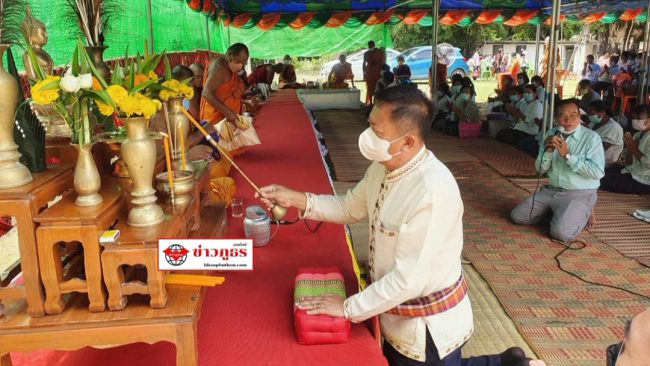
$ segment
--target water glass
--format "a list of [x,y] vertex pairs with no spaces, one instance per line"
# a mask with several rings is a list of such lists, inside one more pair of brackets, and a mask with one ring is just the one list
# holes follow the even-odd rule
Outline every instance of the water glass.
[[243,199],[241,198],[233,198],[231,202],[231,213],[232,217],[243,217],[244,212],[243,207]]

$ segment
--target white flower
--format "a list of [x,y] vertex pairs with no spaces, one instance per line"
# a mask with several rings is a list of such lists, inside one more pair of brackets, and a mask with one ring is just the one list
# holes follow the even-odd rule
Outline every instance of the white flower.
[[79,76],[80,84],[81,89],[89,89],[91,88],[93,83],[92,74],[88,73],[87,74],[83,74]]
[[72,75],[66,75],[61,78],[60,85],[61,88],[64,92],[75,93],[80,90],[81,84],[79,78],[76,77]]

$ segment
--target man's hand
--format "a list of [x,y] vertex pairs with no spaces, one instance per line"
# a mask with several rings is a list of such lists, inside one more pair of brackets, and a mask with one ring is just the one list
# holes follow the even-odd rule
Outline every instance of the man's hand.
[[234,123],[238,118],[237,114],[230,110],[228,110],[225,114],[227,121]]
[[568,145],[565,140],[558,136],[552,136],[552,143],[555,148],[563,158],[569,153],[570,153]]
[[188,155],[189,155],[189,161],[207,160],[211,158],[213,152],[213,148],[211,146],[203,145],[198,145],[191,148]]
[[306,310],[308,315],[314,315],[321,314],[339,317],[344,316],[344,298],[336,295],[324,295],[326,296],[302,297],[297,305],[299,309]]
[[557,136],[550,136],[544,141],[546,149],[547,152],[551,152],[555,151],[556,147],[554,142],[556,137]]
[[261,198],[258,193],[254,194],[256,198],[260,198],[264,205],[270,210],[275,204],[288,208],[295,207],[300,210],[304,210],[306,207],[306,201],[307,201],[305,193],[293,190],[281,185],[273,184],[271,185],[260,188],[262,193]]

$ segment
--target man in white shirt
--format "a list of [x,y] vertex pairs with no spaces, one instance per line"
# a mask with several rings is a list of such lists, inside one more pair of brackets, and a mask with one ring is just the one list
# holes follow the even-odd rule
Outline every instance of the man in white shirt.
[[617,121],[610,117],[611,113],[609,106],[603,100],[598,100],[591,103],[588,108],[588,114],[589,122],[588,127],[598,133],[602,140],[605,156],[605,168],[610,168],[616,165],[621,154],[624,148],[624,132],[622,127]]
[[372,282],[366,289],[346,299],[335,296],[325,296],[302,299],[298,306],[312,314],[344,316],[354,322],[360,322],[379,314],[385,353],[390,365],[460,365],[460,349],[473,333],[472,311],[460,262],[463,243],[463,205],[457,184],[450,171],[425,146],[424,137],[435,112],[431,102],[420,90],[401,85],[386,89],[376,96],[376,102],[369,116],[370,127],[360,135],[359,146],[363,156],[373,161],[362,180],[344,196],[322,195],[300,192],[276,184],[261,188],[264,203],[269,207],[276,203],[286,207],[295,207],[304,212],[302,218],[345,224],[357,222],[368,217],[370,222],[369,272]]

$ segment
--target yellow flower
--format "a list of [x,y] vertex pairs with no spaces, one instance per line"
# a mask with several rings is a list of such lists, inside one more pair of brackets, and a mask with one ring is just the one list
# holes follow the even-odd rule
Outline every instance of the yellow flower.
[[101,114],[105,116],[109,116],[113,115],[114,111],[113,107],[112,106],[99,101],[96,101],[97,106]]
[[148,75],[149,79],[152,80],[158,79],[158,75],[153,71],[150,71]]
[[59,98],[60,87],[59,86],[60,80],[60,76],[49,76],[44,80],[40,81],[33,86],[31,90],[32,98],[35,103],[39,105],[44,105],[51,104]]
[[117,105],[121,104],[123,100],[129,96],[127,91],[122,86],[118,85],[110,85],[107,90],[108,93],[113,100]]
[[174,79],[163,82],[162,85],[163,87],[168,88],[161,91],[159,95],[162,100],[167,100],[174,97],[180,97],[182,96],[189,99],[193,98],[194,92],[192,88],[186,84],[182,83],[177,80]]

